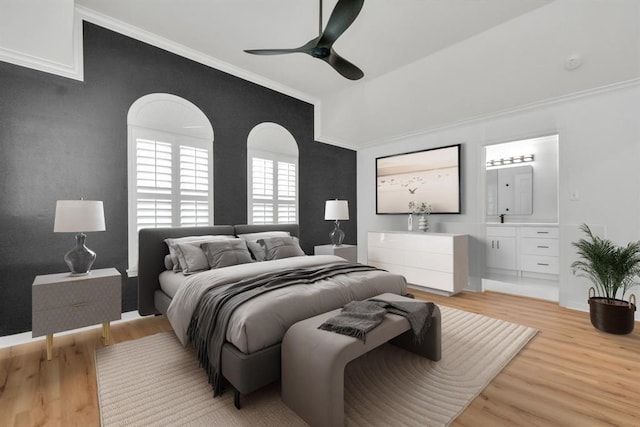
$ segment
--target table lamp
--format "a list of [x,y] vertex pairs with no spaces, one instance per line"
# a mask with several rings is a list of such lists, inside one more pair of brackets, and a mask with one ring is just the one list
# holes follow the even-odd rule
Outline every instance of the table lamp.
[[332,243],[335,246],[340,246],[344,239],[345,233],[339,228],[339,220],[349,220],[348,201],[346,200],[334,200],[327,200],[325,207],[325,220],[331,220],[336,222],[334,228],[329,235]]
[[71,271],[72,276],[88,275],[96,258],[96,254],[85,246],[85,242],[86,236],[83,232],[105,231],[105,225],[103,201],[79,200],[58,200],[56,204],[56,209],[54,225],[54,232],[76,232],[76,246],[67,252],[64,259]]

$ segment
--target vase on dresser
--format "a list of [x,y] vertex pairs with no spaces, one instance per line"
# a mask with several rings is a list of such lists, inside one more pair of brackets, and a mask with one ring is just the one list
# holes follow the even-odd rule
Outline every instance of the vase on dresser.
[[413,214],[411,213],[409,213],[408,218],[408,231],[413,231]]
[[419,219],[419,223],[418,227],[420,231],[426,232],[428,229],[428,223],[427,216],[423,214],[424,215],[420,215]]

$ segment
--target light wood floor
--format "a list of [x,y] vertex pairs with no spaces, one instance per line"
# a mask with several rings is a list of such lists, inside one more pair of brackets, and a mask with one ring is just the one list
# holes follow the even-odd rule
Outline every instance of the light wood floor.
[[[640,426],[640,324],[629,336],[616,336],[599,332],[590,325],[588,314],[560,308],[554,303],[488,292],[484,293],[466,292],[454,297],[444,297],[416,292],[418,297],[445,305],[538,328],[539,333],[471,404],[452,425],[457,426],[555,426]],[[0,426],[31,426],[35,425],[90,426],[99,424],[93,349],[102,346],[99,327],[89,331],[54,338],[54,359],[46,361],[45,340],[0,350]],[[149,317],[111,326],[114,342],[121,342],[172,329],[164,317]]]

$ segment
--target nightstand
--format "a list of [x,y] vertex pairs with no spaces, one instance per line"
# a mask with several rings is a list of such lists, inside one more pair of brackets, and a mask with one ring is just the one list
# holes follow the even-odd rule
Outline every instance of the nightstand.
[[315,246],[314,251],[314,255],[334,255],[339,256],[351,262],[357,262],[357,245],[352,245],[344,244],[339,246],[327,245],[323,245]]
[[55,274],[36,276],[32,288],[32,337],[47,335],[47,360],[51,360],[54,333],[102,323],[102,335],[105,345],[109,345],[111,340],[110,321],[121,319],[121,273],[114,268],[92,270],[88,275],[80,276],[72,276],[68,273]]

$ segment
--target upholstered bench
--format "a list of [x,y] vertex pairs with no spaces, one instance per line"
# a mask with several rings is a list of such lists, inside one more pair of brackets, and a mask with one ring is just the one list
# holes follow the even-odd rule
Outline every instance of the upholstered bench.
[[[356,338],[318,329],[324,321],[340,313],[341,309],[334,310],[299,322],[290,327],[283,338],[281,355],[282,371],[282,401],[311,426],[342,426],[344,422],[344,371],[347,364],[354,359],[389,341],[406,349],[435,361],[441,360],[441,320],[439,307],[435,306],[432,316],[430,329],[420,345],[416,345],[408,320],[400,315],[386,314],[382,323],[366,335],[366,343]],[[386,293],[374,298],[383,300],[416,301],[408,298]]]

